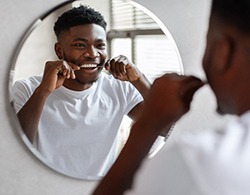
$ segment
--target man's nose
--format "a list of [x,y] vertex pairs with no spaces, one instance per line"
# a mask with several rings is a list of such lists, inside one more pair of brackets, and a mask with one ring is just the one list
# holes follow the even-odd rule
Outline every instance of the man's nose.
[[85,51],[83,55],[85,56],[83,57],[95,58],[101,55],[99,53],[98,51],[95,47],[91,46],[89,47],[88,47],[86,51]]

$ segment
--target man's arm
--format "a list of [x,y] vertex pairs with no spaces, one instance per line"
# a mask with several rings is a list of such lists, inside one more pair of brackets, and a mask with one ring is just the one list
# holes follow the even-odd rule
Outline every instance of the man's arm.
[[123,194],[127,189],[131,188],[131,183],[132,185],[134,175],[140,166],[143,160],[147,155],[152,145],[157,137],[164,127],[171,125],[189,110],[191,100],[195,91],[203,85],[199,78],[179,76],[175,74],[170,75],[166,75],[156,80],[150,90],[148,97],[146,98],[142,113],[139,118],[132,127],[130,136],[122,151],[110,170],[97,187],[93,194],[94,195],[102,195],[117,194],[115,195]]
[[[125,56],[120,55],[107,61],[105,67],[114,77],[115,78],[122,81],[127,81],[129,82],[137,89],[144,99],[147,97],[151,84],[144,74]],[[135,121],[137,119],[142,108],[142,102],[138,104],[128,113],[128,115],[131,119]]]
[[25,104],[20,110],[17,114],[18,117],[22,128],[24,132],[30,141],[31,141],[32,144],[33,142],[37,132],[38,124],[40,119],[44,104],[49,93],[42,89],[43,88],[39,86],[34,92],[27,102]]
[[[37,130],[40,119],[44,105],[48,96],[52,92],[57,88],[61,86],[66,78],[74,78],[75,76],[72,70],[74,69],[70,69],[64,66],[62,61],[58,61],[54,62],[47,62],[45,68],[42,81],[41,84],[37,87],[32,95],[24,105],[19,111],[17,114],[18,117],[22,128],[24,132],[32,144],[37,133]],[[76,66],[72,65],[75,69],[79,69]]]
[[[146,96],[147,97],[149,90],[151,86],[151,84],[143,73],[140,72],[138,75],[139,75],[138,79],[134,81],[131,81],[131,82],[135,88],[139,91],[145,101]],[[128,114],[129,117],[134,121],[136,121],[139,116],[140,113],[142,109],[143,103],[142,101],[141,103],[137,104]]]
[[[145,100],[146,96],[147,97],[149,90],[151,86],[151,84],[144,74],[140,72],[139,74],[138,72],[138,78],[136,80],[130,81],[133,86],[138,90]],[[138,69],[137,71],[139,71]]]

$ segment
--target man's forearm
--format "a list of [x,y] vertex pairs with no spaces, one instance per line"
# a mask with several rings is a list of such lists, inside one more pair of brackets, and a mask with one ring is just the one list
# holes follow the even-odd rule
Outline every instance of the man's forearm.
[[130,82],[133,84],[133,85],[140,93],[143,97],[145,99],[147,97],[151,84],[144,74],[142,74],[138,80]]
[[44,104],[49,93],[45,92],[38,87],[34,92],[30,98],[20,110],[17,114],[18,117],[22,128],[24,132],[32,144],[37,133],[37,130],[40,119]]

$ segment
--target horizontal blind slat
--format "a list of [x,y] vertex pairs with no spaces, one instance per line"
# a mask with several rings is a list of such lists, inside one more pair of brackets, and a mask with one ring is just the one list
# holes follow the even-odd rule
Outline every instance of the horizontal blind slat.
[[111,9],[111,13],[112,21],[111,25],[113,29],[126,29],[130,28],[131,29],[142,28],[148,29],[155,28],[159,28],[158,24],[150,17],[146,14],[137,8],[126,2],[124,2],[116,0],[112,1]]

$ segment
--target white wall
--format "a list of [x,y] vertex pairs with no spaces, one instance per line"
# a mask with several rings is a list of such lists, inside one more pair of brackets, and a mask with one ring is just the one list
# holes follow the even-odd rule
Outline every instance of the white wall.
[[[0,57],[0,77],[1,81],[0,90],[1,95],[0,102],[0,160],[0,195],[14,195],[18,194],[33,195],[53,195],[57,194],[64,195],[80,195],[88,194],[94,186],[96,182],[76,180],[52,171],[35,158],[22,142],[20,138],[17,130],[19,126],[9,104],[8,93],[8,88],[9,72],[14,52],[17,45],[27,29],[35,19],[42,15],[46,11],[64,1],[61,0],[21,0],[14,0],[10,1],[0,1],[1,31],[0,36],[1,40]],[[210,0],[157,0],[153,1],[149,0],[136,0],[156,14],[167,26],[177,43],[183,60],[185,70],[187,74],[194,74],[198,76],[203,77],[201,69],[201,59],[203,54],[209,9],[210,9]],[[174,139],[185,130],[202,129],[207,122],[212,126],[221,124],[218,120],[218,116],[213,113],[215,103],[213,97],[210,92],[209,88],[201,90],[199,94],[195,96],[195,102],[192,108],[192,112],[183,118],[177,125],[177,127],[172,137]]]

